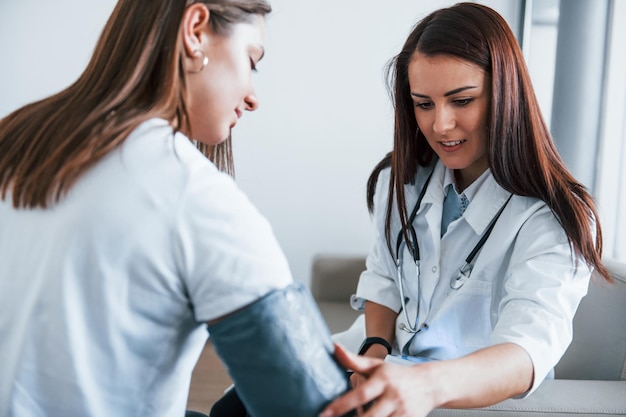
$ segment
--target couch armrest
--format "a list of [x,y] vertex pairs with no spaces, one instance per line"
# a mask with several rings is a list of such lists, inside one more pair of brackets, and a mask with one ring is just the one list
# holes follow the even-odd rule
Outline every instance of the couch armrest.
[[322,315],[329,329],[332,334],[338,333],[347,330],[362,313],[358,311],[353,310],[348,302],[324,301],[316,301]]
[[535,392],[525,399],[511,399],[487,408],[473,409],[437,409],[430,412],[429,417],[465,417],[490,416],[521,417],[544,416],[554,417],[589,416],[626,416],[626,381],[545,380]]
[[313,259],[311,283],[311,291],[331,332],[335,333],[344,331],[350,327],[354,321],[361,313],[352,309],[349,301],[351,295],[355,293],[360,273],[365,270],[365,256],[344,256],[319,254]]
[[365,269],[365,256],[350,256],[318,255],[313,259],[311,283],[311,292],[316,300],[321,301],[335,301],[348,303],[351,295],[355,292],[360,275]]

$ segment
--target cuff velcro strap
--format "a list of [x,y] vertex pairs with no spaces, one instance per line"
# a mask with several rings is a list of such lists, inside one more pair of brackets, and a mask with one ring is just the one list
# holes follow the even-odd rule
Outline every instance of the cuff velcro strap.
[[359,350],[358,355],[362,355],[368,350],[371,345],[378,344],[383,345],[387,350],[387,354],[391,354],[392,350],[391,344],[383,338],[379,337],[367,337],[363,342]]

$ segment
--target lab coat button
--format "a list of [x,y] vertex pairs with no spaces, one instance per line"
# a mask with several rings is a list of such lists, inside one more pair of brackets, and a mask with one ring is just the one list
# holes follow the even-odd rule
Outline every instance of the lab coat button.
[[438,269],[437,266],[433,266],[432,271],[434,273],[436,273]]

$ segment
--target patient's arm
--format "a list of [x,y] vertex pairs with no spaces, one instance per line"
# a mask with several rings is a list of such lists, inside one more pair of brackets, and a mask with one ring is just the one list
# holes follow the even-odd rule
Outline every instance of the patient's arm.
[[274,291],[257,301],[235,312],[208,323],[210,337],[217,353],[224,363],[249,414],[256,416],[292,416],[313,417],[318,415],[331,401],[347,391],[349,386],[345,370],[336,363],[333,355],[334,347],[327,327],[307,288],[300,284],[293,284],[283,289]]

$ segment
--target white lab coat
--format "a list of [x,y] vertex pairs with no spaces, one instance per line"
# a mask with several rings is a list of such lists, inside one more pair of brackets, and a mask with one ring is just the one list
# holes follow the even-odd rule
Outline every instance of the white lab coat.
[[[491,235],[475,259],[472,275],[459,290],[452,289],[450,284],[491,220],[511,194],[498,185],[490,172],[477,191],[463,216],[450,224],[447,233],[441,238],[440,227],[444,195],[443,185],[445,168],[439,160],[414,222],[421,256],[420,292],[418,286],[413,258],[404,245],[404,290],[408,315],[412,324],[424,329],[414,336],[399,327],[406,322],[400,300],[395,259],[389,252],[383,234],[388,191],[389,169],[381,172],[375,198],[375,220],[377,237],[351,302],[354,308],[361,309],[366,299],[384,305],[397,312],[395,351],[439,359],[448,359],[462,356],[484,347],[507,342],[514,343],[525,349],[532,359],[535,373],[533,391],[551,371],[571,342],[573,317],[580,301],[587,291],[591,270],[582,260],[576,259],[563,229],[552,212],[543,201],[533,198],[513,196],[495,226]],[[405,186],[408,211],[412,210],[431,168],[419,168],[414,185]],[[394,210],[392,221],[392,248],[396,247],[395,239],[400,228],[399,218]],[[347,333],[363,335],[362,327]],[[421,297],[419,315],[417,315],[417,295]]]

